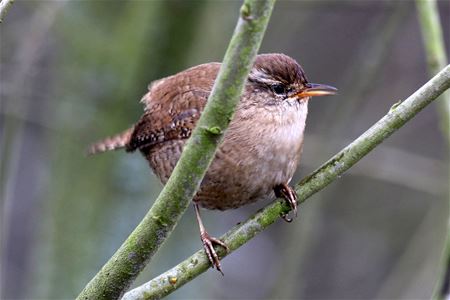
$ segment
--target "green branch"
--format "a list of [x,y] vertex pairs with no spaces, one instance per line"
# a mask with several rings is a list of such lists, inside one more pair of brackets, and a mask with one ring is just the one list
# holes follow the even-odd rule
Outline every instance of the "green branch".
[[[435,74],[448,63],[445,50],[443,34],[436,1],[434,0],[417,0],[416,2],[418,15],[420,22],[425,49],[426,53],[429,72],[431,76]],[[443,289],[446,273],[450,272],[450,214],[449,212],[448,229],[445,237],[446,241],[441,257],[441,267],[433,294],[433,299],[445,298]],[[441,128],[447,140],[449,150],[450,148],[450,92],[446,92],[442,97],[443,99],[439,103],[439,111],[441,122]],[[450,198],[450,189],[448,195]]]
[[[357,162],[388,137],[402,126],[446,90],[450,88],[450,64],[402,103],[394,105],[387,114],[353,142],[333,157],[318,169],[299,183],[296,187],[300,202],[304,202],[307,198],[325,187]],[[190,257],[176,266],[148,282],[132,290],[124,295],[123,300],[150,299],[159,299],[171,293],[204,272],[209,269],[209,262],[205,255],[203,250],[199,250]],[[282,213],[287,213],[289,208],[284,201],[275,201],[247,220],[233,228],[221,238],[230,248],[230,253],[244,244],[277,220]],[[226,255],[222,249],[217,249],[221,258]]]
[[164,188],[148,213],[123,244],[83,290],[77,299],[118,299],[131,284],[173,229],[187,208],[196,192],[214,156],[216,148],[220,143],[231,119],[243,89],[244,84],[260,45],[274,5],[275,0],[245,0],[241,8],[239,19],[208,102],[194,131],[186,146],[178,163]]
[[2,23],[5,16],[10,7],[14,1],[15,0],[1,0],[0,3],[0,23]]

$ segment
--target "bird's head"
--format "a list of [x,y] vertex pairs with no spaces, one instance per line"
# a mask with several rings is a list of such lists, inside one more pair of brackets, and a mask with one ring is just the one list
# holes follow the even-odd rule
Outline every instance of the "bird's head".
[[311,97],[316,96],[335,95],[338,89],[327,85],[311,83],[308,81],[302,68],[293,58],[283,54],[262,54],[257,56],[248,78],[248,82],[247,87],[254,93],[256,93],[264,97],[259,97],[258,101],[263,101],[265,105],[278,105],[284,103],[299,103],[303,101],[308,101]]

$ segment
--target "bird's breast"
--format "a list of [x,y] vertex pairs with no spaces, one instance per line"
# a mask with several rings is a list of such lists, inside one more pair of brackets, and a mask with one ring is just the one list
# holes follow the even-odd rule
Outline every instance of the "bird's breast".
[[201,190],[196,199],[199,203],[208,208],[228,209],[238,207],[245,204],[274,197],[273,189],[276,185],[290,181],[296,169],[300,158],[303,141],[303,135],[307,113],[307,103],[295,109],[284,110],[280,113],[271,111],[261,111],[252,118],[240,118],[239,111],[230,126],[211,166],[202,184]]
[[303,142],[305,125],[307,114],[307,103],[301,103],[298,108],[285,109],[278,113],[272,113],[254,122],[254,136],[253,138],[254,144],[250,146],[250,156],[256,156],[255,167],[260,174],[265,174],[261,177],[267,177],[266,180],[276,184],[283,183],[287,183],[293,175],[297,166],[300,156]]

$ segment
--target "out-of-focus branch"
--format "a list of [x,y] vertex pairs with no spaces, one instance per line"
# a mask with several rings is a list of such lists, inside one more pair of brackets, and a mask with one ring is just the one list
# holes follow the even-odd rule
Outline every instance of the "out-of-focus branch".
[[2,23],[5,16],[10,7],[14,1],[15,0],[1,0],[0,3],[0,23]]
[[[435,74],[447,64],[447,60],[438,8],[435,0],[417,0],[416,2],[422,33],[426,53],[429,72],[431,76]],[[445,239],[446,241],[443,251],[441,262],[442,267],[434,291],[434,298],[446,298],[450,293],[449,289],[450,267],[450,214],[449,212],[448,228]],[[441,121],[441,127],[448,144],[450,150],[450,92],[446,92],[440,97],[444,98],[439,103],[439,110]],[[450,189],[448,197],[450,198]],[[449,166],[449,174],[450,172],[450,164]]]
[[[359,137],[318,169],[299,183],[296,188],[301,203],[312,195],[325,187],[352,166],[393,133],[401,127],[446,90],[450,87],[450,64],[403,102],[393,106],[387,114]],[[132,290],[124,295],[123,300],[146,299],[158,299],[171,293],[204,272],[209,268],[209,262],[202,249],[176,266],[148,282]],[[281,214],[287,213],[290,209],[284,201],[276,201],[255,214],[249,219],[233,228],[221,238],[230,248],[230,253],[238,248],[277,220]],[[222,258],[226,255],[224,249],[217,249]]]
[[185,147],[181,157],[167,183],[150,210],[141,222],[117,251],[89,283],[76,299],[118,299],[131,284],[150,259],[173,230],[195,194],[214,156],[217,147],[221,142],[241,95],[247,77],[259,48],[273,8],[275,0],[245,0],[241,8],[239,20],[229,45],[217,78],[207,104],[195,129]]
[[[428,67],[430,75],[432,76],[447,65],[447,61],[442,30],[436,0],[416,0],[418,12],[427,59]],[[448,141],[450,144],[450,92],[442,94],[443,101],[438,102],[442,125],[441,126]]]

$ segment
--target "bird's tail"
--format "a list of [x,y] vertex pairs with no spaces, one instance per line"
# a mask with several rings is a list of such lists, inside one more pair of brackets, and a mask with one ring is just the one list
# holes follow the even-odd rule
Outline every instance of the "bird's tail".
[[87,150],[87,154],[90,155],[101,153],[108,151],[120,149],[126,147],[130,140],[134,127],[132,127],[118,134],[111,137],[106,138],[90,145]]

